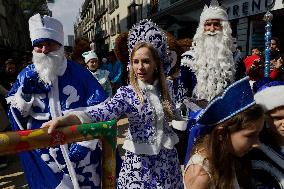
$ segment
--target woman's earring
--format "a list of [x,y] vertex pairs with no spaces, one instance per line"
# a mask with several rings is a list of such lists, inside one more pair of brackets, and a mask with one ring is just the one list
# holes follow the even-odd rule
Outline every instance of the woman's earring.
[[218,138],[219,141],[223,141],[223,139],[222,135],[219,135]]

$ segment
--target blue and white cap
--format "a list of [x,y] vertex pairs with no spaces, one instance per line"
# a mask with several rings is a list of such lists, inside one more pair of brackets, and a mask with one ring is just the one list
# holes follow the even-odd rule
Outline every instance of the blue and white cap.
[[84,57],[85,63],[88,63],[89,60],[94,59],[98,59],[98,58],[97,54],[93,51],[92,50],[90,51],[85,52],[81,55]]
[[42,18],[40,14],[37,14],[29,18],[29,24],[30,36],[32,43],[33,46],[38,43],[45,41],[53,41],[61,45],[65,44],[64,43],[64,34],[63,27],[61,23],[61,22],[54,18],[44,15]]

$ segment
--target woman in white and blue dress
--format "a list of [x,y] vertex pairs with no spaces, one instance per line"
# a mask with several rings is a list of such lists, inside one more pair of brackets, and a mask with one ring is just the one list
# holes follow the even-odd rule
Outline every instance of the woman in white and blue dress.
[[109,71],[105,70],[99,69],[100,65],[99,64],[98,57],[94,51],[87,51],[86,53],[85,51],[82,55],[84,58],[84,60],[88,69],[92,74],[98,81],[105,91],[107,96],[110,97],[112,96],[112,89],[111,84],[109,78]]
[[[43,124],[43,127],[49,127],[49,132],[53,131],[55,127],[68,125],[119,119],[120,115],[127,114],[129,125],[128,133],[123,146],[126,151],[125,157],[117,182],[117,188],[170,189],[178,189],[183,188],[182,175],[181,168],[178,161],[177,152],[174,146],[178,141],[178,137],[173,131],[171,127],[181,130],[186,130],[186,121],[182,120],[173,111],[174,106],[172,103],[163,69],[163,51],[166,55],[166,39],[153,23],[147,20],[143,20],[129,33],[130,63],[130,85],[126,86],[120,87],[115,95],[108,101],[95,106],[89,107],[88,111],[74,112],[62,117],[59,117]],[[155,36],[155,38],[145,38],[150,35]],[[131,39],[135,39],[136,43],[131,43]],[[153,28],[150,32],[148,28]],[[143,39],[140,37],[147,36]],[[170,127],[169,123],[173,126]]]

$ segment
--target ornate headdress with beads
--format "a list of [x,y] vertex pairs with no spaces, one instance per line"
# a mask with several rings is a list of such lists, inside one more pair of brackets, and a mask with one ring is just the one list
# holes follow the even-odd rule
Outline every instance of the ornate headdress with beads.
[[168,64],[167,45],[167,40],[165,35],[157,25],[151,21],[147,19],[143,19],[137,24],[133,26],[128,35],[128,44],[129,56],[130,56],[132,51],[136,44],[140,42],[144,42],[151,43],[157,50],[160,56],[161,62],[164,64]]

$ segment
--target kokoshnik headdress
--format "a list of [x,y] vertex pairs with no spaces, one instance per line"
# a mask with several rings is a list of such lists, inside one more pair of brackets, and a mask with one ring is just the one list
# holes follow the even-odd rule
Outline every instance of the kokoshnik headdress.
[[137,24],[133,26],[128,35],[128,44],[129,56],[130,58],[133,49],[137,43],[141,42],[145,42],[150,43],[156,48],[158,52],[160,57],[161,63],[163,63],[164,68],[168,66],[169,62],[168,63],[167,46],[167,40],[165,35],[157,25],[151,21],[147,19],[143,19]]
[[192,127],[191,126],[189,141],[188,139],[187,155],[185,159],[185,164],[189,159],[190,154],[195,141],[202,135],[206,134],[209,130],[214,128],[218,124],[223,122],[229,119],[250,107],[256,103],[254,99],[253,91],[250,86],[248,77],[245,77],[226,88],[222,95],[217,97],[210,102],[205,109],[199,111],[192,119],[191,123]]

